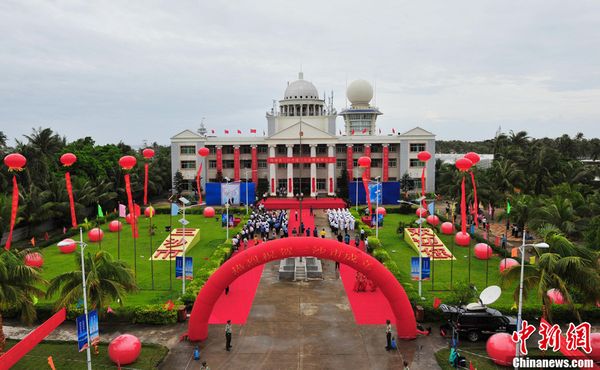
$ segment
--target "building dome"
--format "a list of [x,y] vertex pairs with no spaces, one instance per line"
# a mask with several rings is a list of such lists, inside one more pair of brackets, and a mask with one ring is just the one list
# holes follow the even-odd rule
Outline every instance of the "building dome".
[[348,100],[354,105],[369,105],[369,103],[373,97],[373,89],[370,83],[365,80],[360,79],[352,82],[349,85],[346,92]]
[[299,79],[290,83],[287,87],[284,94],[284,99],[317,99],[319,98],[317,89],[312,83],[303,79],[303,74],[301,71],[299,74]]

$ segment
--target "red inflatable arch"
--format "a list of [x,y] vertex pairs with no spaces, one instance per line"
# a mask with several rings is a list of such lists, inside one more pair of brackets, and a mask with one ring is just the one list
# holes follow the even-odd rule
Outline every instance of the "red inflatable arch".
[[226,261],[208,280],[198,295],[193,307],[189,321],[188,332],[189,339],[193,341],[205,340],[208,336],[208,323],[213,307],[223,291],[228,286],[238,277],[257,266],[276,260],[292,257],[308,256],[337,261],[363,273],[377,285],[388,300],[395,318],[398,339],[415,339],[417,333],[416,322],[411,304],[404,290],[392,273],[373,257],[355,247],[351,247],[332,239],[320,239],[308,237],[294,237],[274,240],[266,243],[262,243],[238,254]]

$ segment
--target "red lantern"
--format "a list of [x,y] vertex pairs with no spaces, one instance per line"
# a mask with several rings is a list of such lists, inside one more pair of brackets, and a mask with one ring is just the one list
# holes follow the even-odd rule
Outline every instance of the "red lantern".
[[564,304],[564,298],[562,294],[559,290],[555,289],[551,289],[547,291],[547,295],[553,305],[554,304],[560,305]]
[[28,253],[25,257],[25,263],[27,266],[34,267],[38,267],[38,268],[42,267],[42,266],[44,262],[43,257],[40,253],[36,252],[32,252],[34,253]]
[[145,217],[154,217],[155,213],[155,209],[151,206],[145,208],[144,213]]
[[[77,249],[77,245],[75,241],[69,238],[62,240],[62,243],[65,243],[65,245],[58,246],[61,253],[65,254],[69,254],[73,252]],[[66,243],[70,243],[71,244],[66,244]]]
[[422,151],[418,153],[417,156],[418,159],[423,162],[427,162],[431,157],[431,154],[427,151]]
[[587,355],[596,362],[600,361],[600,333],[596,332],[597,333],[591,333],[590,338],[590,343],[592,351],[591,352],[591,353]]
[[214,217],[215,215],[215,209],[212,207],[206,207],[203,211],[203,213],[204,217],[209,218]]
[[370,158],[366,156],[362,156],[364,157],[360,157],[357,162],[360,167],[366,168],[371,166],[371,158]]
[[469,246],[470,242],[470,236],[468,233],[460,231],[455,234],[455,243],[460,246]]
[[469,170],[469,169],[473,164],[473,162],[465,157],[457,159],[455,164],[458,169],[463,172]]
[[121,222],[117,220],[114,220],[109,223],[109,231],[112,232],[117,232],[121,230],[122,230],[122,226],[123,226]]
[[426,216],[428,212],[427,209],[423,208],[424,207],[419,207],[415,212],[418,217],[422,217],[421,218]]
[[203,157],[205,157],[209,155],[210,154],[210,150],[208,148],[204,147],[203,147],[198,150],[198,154]]
[[137,161],[135,157],[128,155],[124,156],[119,159],[119,165],[125,170],[129,170],[133,168],[136,165]]
[[65,153],[60,157],[60,161],[63,166],[65,167],[69,167],[73,165],[77,160],[77,158],[74,154],[70,153]]
[[512,362],[516,354],[516,343],[512,339],[511,334],[507,333],[496,333],[489,338],[486,344],[486,350],[488,355],[492,360],[496,364],[504,366],[512,366]]
[[482,260],[486,260],[490,258],[492,254],[492,248],[488,245],[484,243],[479,243],[475,245],[474,249],[474,253],[476,258]]
[[9,171],[21,171],[26,164],[26,158],[22,155],[18,153],[13,153],[8,155],[4,158],[4,162],[7,167],[9,167]]
[[450,235],[450,234],[454,233],[454,225],[450,222],[444,222],[443,224],[442,222],[441,229],[442,233],[446,235]]
[[109,356],[113,362],[119,365],[127,365],[136,361],[141,352],[141,341],[136,336],[129,334],[123,334],[112,340],[108,348]]
[[381,215],[386,215],[387,212],[385,208],[383,207],[378,207],[376,210],[376,214]]
[[133,217],[131,213],[128,213],[125,218],[127,223],[130,224],[132,224],[133,220]]
[[476,165],[480,160],[480,156],[476,153],[474,152],[470,152],[466,154],[463,157],[469,159],[472,163],[472,165]]
[[99,228],[92,228],[88,233],[88,238],[90,242],[100,242],[103,238],[103,231]]
[[436,226],[438,225],[440,221],[438,216],[434,215],[430,215],[426,217],[426,221],[431,225]]
[[504,258],[506,259],[502,259],[499,264],[499,269],[501,273],[503,272],[507,269],[509,269],[513,267],[521,265],[520,264],[520,263],[514,259],[510,258]]
[[155,151],[153,149],[147,148],[143,150],[142,153],[145,159],[151,159],[155,155]]

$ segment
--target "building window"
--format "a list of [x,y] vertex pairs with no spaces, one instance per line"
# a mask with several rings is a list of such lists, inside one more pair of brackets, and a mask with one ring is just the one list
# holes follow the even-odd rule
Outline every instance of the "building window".
[[358,166],[358,162],[357,164],[358,159],[353,159],[353,168],[356,168]]
[[390,182],[396,182],[397,180],[397,178],[395,177],[389,177],[388,180]]
[[258,146],[257,147],[257,151],[258,153],[262,153],[263,154],[268,153],[268,146],[264,145],[260,145]]
[[241,154],[251,154],[251,146],[247,145],[244,145],[240,147],[240,150]]
[[347,151],[347,146],[345,145],[337,145],[336,148],[336,153],[346,153]]
[[234,152],[234,147],[230,145],[226,146],[225,145],[222,149],[222,153],[225,154],[233,154]]
[[391,167],[397,167],[397,159],[393,158],[392,159],[388,159],[388,166]]
[[181,169],[195,169],[196,167],[196,161],[194,160],[190,160],[192,161],[181,161]]
[[425,147],[426,147],[425,143],[411,143],[410,146],[410,152],[418,152],[425,151]]
[[327,146],[322,145],[318,145],[320,146],[317,146],[316,151],[317,154],[326,154],[327,152]]
[[300,168],[299,163],[294,163],[293,165],[293,169],[299,169]]
[[267,161],[265,160],[258,160],[258,167],[259,169],[263,169],[267,168]]
[[195,146],[191,145],[185,145],[180,147],[180,154],[183,155],[190,155],[188,154],[194,155],[195,153]]
[[215,169],[217,166],[217,161],[215,160],[209,160],[209,168],[211,169]]
[[374,153],[381,153],[382,151],[382,146],[377,144],[373,144],[372,146],[371,144],[371,152]]
[[410,161],[410,167],[423,167],[425,166],[425,162],[423,162],[416,158],[411,158]]
[[337,159],[336,162],[336,167],[341,168],[345,168],[346,166],[346,160],[344,159]]
[[250,160],[241,160],[240,163],[240,168],[251,168],[252,164],[252,161]]
[[278,163],[277,168],[279,169],[283,169],[287,168],[287,164],[283,163]]
[[277,148],[277,154],[282,155],[286,155],[287,153],[287,149],[286,147],[282,145],[278,145]]
[[287,190],[287,186],[288,184],[287,179],[278,179],[278,188],[280,189],[282,188]]
[[317,163],[316,166],[317,169],[322,169],[326,168],[326,164],[324,163]]
[[371,162],[371,167],[376,168],[380,168],[382,164],[382,160],[380,159],[372,159]]
[[223,168],[234,168],[234,160],[223,160]]
[[353,147],[354,152],[360,152],[358,153],[364,152],[364,145],[360,144],[358,145],[354,145],[354,149]]
[[399,147],[395,144],[390,144],[389,147],[389,152],[397,152],[398,148]]
[[316,186],[317,190],[326,190],[326,179],[316,179]]

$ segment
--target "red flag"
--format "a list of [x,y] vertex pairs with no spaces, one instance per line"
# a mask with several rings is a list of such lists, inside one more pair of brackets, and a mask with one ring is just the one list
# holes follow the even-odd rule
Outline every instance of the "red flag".
[[469,370],[476,370],[471,362],[469,362]]
[[433,301],[433,308],[437,309],[440,305],[442,302],[440,298],[435,297]]
[[109,306],[108,305],[106,312],[110,314],[110,313],[114,313],[113,309]]
[[242,134],[242,131],[238,129],[237,132],[238,134]]
[[70,176],[70,172],[67,171],[65,174],[66,187],[69,199],[71,216],[71,220],[72,228],[76,228],[77,226],[76,214],[73,194],[71,180]]
[[250,133],[256,134],[257,132],[257,130],[255,129],[250,129]]
[[196,178],[197,189],[198,193],[198,203],[199,205],[202,204],[201,185],[201,179],[202,163],[200,163]]
[[63,227],[63,234],[66,234],[67,230],[66,227]]
[[229,130],[225,129],[224,132],[225,134],[229,134]]
[[44,236],[44,240],[47,241],[49,240],[49,236],[48,232],[45,232]]
[[395,128],[392,128],[392,133],[395,134],[396,132]]
[[354,135],[355,131],[353,128],[351,131],[351,135]]
[[363,134],[367,133],[367,128],[364,128],[362,131]]
[[18,210],[18,206],[19,194],[17,181],[15,176],[13,174],[13,180],[12,178],[13,186],[12,200],[11,215],[9,233],[5,246],[5,250],[9,250],[11,245],[13,231],[16,220]]
[[170,299],[165,303],[164,307],[167,311],[171,311],[174,307],[174,303]]
[[35,237],[32,237],[30,241],[31,244],[34,248],[36,244]]

